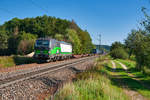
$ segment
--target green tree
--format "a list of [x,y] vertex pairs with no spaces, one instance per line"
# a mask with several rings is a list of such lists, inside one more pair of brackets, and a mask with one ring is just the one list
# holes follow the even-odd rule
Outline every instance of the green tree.
[[92,45],[92,40],[89,34],[86,30],[84,31],[80,30],[76,33],[78,34],[80,41],[81,39],[82,49],[81,47],[82,51],[82,54],[87,54],[91,52],[91,51],[94,47],[93,43]]
[[145,17],[145,18],[142,22],[141,24],[144,26],[146,31],[150,32],[150,17],[147,13],[146,10],[148,9],[144,7],[141,8],[143,9],[141,9]]
[[128,54],[125,50],[124,48],[120,47],[118,48],[116,48],[111,51],[110,54],[113,58],[118,59],[116,58],[123,59],[127,59],[128,58]]
[[60,41],[64,40],[64,36],[61,34],[55,34],[55,39],[60,40]]
[[144,72],[144,67],[147,66],[148,68],[149,64],[148,66],[149,63],[148,63],[150,59],[149,57],[150,53],[149,50],[150,46],[149,42],[150,44],[150,38],[149,34],[145,33],[147,32],[140,29],[138,30],[132,30],[131,33],[130,33],[125,41],[126,47],[129,48],[130,53],[129,53],[131,56],[131,52],[135,55],[137,64],[137,69],[138,69]]
[[8,47],[8,35],[7,35],[5,30],[0,30],[0,49],[7,49]]
[[124,48],[124,45],[120,42],[117,41],[113,43],[112,44],[110,48],[110,52],[111,51],[117,48]]
[[81,42],[78,36],[76,31],[72,29],[67,29],[66,31],[71,42],[73,46],[73,53],[76,54],[81,54]]
[[135,56],[136,56],[137,68],[138,69],[144,72],[145,72],[144,69],[144,67],[149,67],[150,65],[149,60],[150,62],[150,55],[149,57],[150,53],[150,37],[148,36],[143,36],[142,34],[138,34],[138,39],[137,37],[138,41],[135,43],[137,44],[134,52]]
[[127,35],[129,36],[125,39],[125,41],[126,48],[129,48],[129,59],[131,55],[135,52],[136,52],[137,48],[137,47],[141,41],[142,38],[143,40],[143,36],[147,33],[145,31],[141,30],[131,30],[131,33]]

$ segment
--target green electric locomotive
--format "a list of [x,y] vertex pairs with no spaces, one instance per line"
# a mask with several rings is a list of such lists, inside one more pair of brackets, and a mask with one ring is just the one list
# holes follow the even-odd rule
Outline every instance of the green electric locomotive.
[[50,38],[40,38],[36,40],[35,45],[35,51],[34,58],[35,58],[39,60],[50,61],[54,61],[64,59],[73,57],[72,56],[72,45],[69,43],[62,41],[58,41],[54,39]]

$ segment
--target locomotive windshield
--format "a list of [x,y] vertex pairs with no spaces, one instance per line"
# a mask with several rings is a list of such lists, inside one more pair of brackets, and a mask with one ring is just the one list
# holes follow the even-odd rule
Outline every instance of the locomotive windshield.
[[49,47],[49,41],[47,40],[37,40],[35,46],[44,46]]

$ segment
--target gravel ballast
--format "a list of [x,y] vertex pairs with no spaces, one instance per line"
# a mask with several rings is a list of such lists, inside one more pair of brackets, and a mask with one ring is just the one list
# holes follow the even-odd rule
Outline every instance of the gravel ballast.
[[84,71],[90,67],[92,67],[94,64],[94,59],[92,60],[87,60],[86,62],[75,65],[68,68],[62,69],[58,71],[52,72],[38,77],[30,79],[17,83],[11,85],[7,87],[1,88],[0,89],[0,100],[42,100],[49,96],[54,94],[57,90],[60,87],[66,82],[71,81],[73,77],[74,78],[76,73]]

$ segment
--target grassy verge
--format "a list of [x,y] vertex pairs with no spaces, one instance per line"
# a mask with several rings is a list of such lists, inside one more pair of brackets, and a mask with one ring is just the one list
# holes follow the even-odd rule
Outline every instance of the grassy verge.
[[17,65],[28,64],[36,62],[33,58],[21,56],[4,56],[0,57],[0,68],[4,68],[11,67]]
[[[109,70],[106,70],[105,65],[104,63],[99,63],[95,68],[83,73],[78,74],[76,78],[77,78],[77,81],[72,82],[74,83],[69,83],[64,86],[63,89],[60,90],[55,97],[55,100],[128,100],[128,99],[127,95],[124,94],[122,89],[116,86],[117,85],[112,85],[112,83],[108,75],[107,75],[109,72]],[[102,60],[102,58],[98,59],[101,60]],[[108,64],[111,66],[111,63]]]
[[6,56],[4,57],[0,57],[0,68],[6,67],[10,67],[15,65],[14,60],[12,57]]

